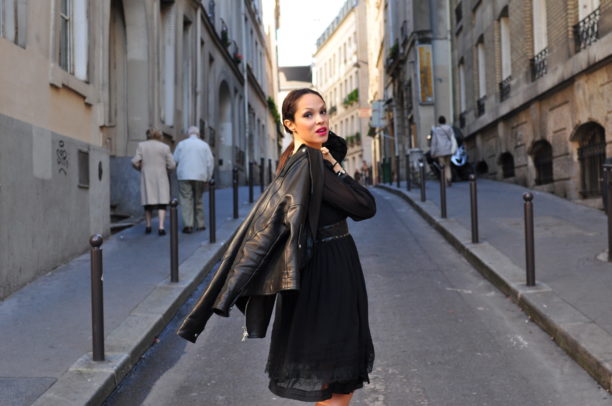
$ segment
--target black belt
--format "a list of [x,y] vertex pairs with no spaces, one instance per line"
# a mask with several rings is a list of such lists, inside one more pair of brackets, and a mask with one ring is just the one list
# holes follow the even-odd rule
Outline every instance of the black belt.
[[342,221],[332,224],[321,227],[318,229],[317,234],[318,237],[317,242],[326,242],[331,240],[345,237],[349,235],[349,231],[348,226],[346,220],[342,220]]

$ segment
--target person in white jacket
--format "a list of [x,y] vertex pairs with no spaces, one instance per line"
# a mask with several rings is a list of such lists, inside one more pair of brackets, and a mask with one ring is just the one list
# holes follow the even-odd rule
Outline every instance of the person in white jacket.
[[439,125],[432,128],[431,151],[431,156],[438,159],[444,166],[444,175],[449,186],[450,186],[452,180],[451,163],[450,159],[452,154],[456,151],[457,145],[452,127],[446,125],[446,120],[444,116],[440,116],[438,120]]
[[214,159],[212,153],[208,144],[199,137],[199,129],[193,126],[188,129],[188,138],[179,142],[174,152],[174,159],[177,164],[177,176],[179,188],[179,200],[182,207],[183,233],[192,233],[194,229],[201,230],[205,229],[203,204],[202,200],[205,184],[212,178],[214,169]]

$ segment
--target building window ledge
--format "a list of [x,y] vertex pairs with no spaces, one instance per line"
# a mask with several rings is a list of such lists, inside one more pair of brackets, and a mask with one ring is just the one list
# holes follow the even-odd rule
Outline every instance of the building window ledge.
[[83,97],[86,104],[90,105],[94,104],[94,93],[91,85],[88,83],[79,79],[65,71],[56,64],[52,63],[49,70],[49,84],[57,88],[66,87]]

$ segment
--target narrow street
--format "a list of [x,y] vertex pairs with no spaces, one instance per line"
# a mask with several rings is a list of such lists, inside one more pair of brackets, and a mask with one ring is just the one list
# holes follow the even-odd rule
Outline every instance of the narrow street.
[[[368,286],[370,309],[370,323],[376,351],[376,358],[370,384],[356,393],[352,404],[382,406],[429,405],[443,406],[466,405],[522,405],[589,406],[612,405],[611,396],[603,390],[514,304],[487,282],[451,247],[401,199],[378,189],[371,189],[377,198],[378,214],[373,220],[349,224],[359,250]],[[152,347],[106,402],[108,406],[141,404],[151,406],[174,405],[301,405],[305,404],[277,398],[268,389],[264,370],[269,343],[267,339],[241,342],[243,318],[236,309],[229,319],[213,317],[197,344],[193,345],[176,336],[174,331],[201,291],[202,285],[159,338],[159,343]]]

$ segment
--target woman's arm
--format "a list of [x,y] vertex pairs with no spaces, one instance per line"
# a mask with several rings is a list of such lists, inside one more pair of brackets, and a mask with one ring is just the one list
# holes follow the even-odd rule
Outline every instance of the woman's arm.
[[342,170],[338,170],[339,164],[332,168],[332,163],[325,163],[327,168],[324,171],[324,184],[323,197],[326,202],[340,210],[344,211],[354,220],[358,221],[373,217],[376,212],[376,203],[374,198],[371,193]]

